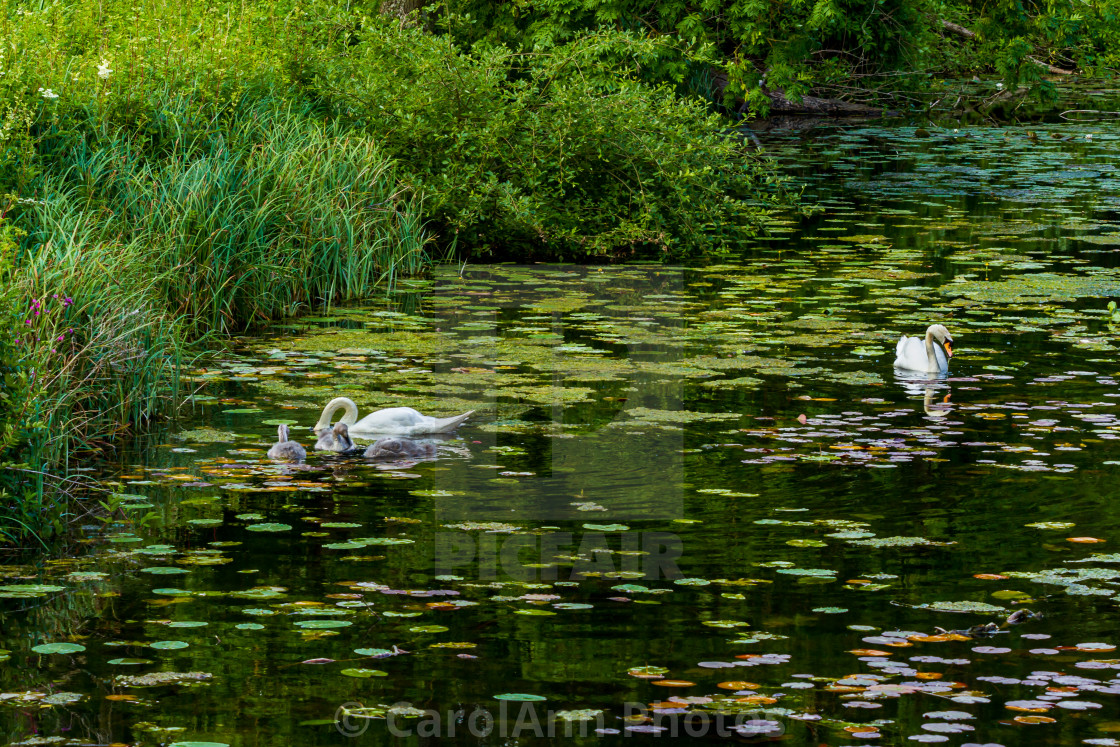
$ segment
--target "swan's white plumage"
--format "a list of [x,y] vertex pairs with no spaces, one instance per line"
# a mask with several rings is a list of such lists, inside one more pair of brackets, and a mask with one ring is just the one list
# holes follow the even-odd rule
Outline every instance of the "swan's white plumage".
[[[903,334],[896,347],[896,359],[894,363],[895,367],[913,370],[924,371],[930,370],[928,366],[928,359],[923,338],[917,337],[908,337]],[[948,364],[944,353],[938,345],[933,347],[937,364],[937,370],[947,370]]]
[[350,435],[361,437],[378,437],[391,435],[413,437],[452,432],[468,418],[474,411],[470,411],[457,416],[442,418],[427,416],[410,407],[400,407],[388,408],[376,411],[358,421],[358,408],[353,401],[345,397],[338,397],[327,403],[315,428],[317,432],[330,427],[330,421],[334,413],[341,408],[345,412],[340,422],[348,425]]
[[952,337],[943,325],[931,325],[927,330],[925,338],[902,335],[896,346],[896,358],[894,364],[896,368],[927,372],[948,372],[948,359],[941,345],[932,343],[934,339],[941,343],[952,343]]

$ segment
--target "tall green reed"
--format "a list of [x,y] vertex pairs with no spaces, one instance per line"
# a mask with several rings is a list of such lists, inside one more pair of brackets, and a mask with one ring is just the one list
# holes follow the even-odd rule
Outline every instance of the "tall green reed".
[[168,308],[183,316],[191,334],[238,331],[305,307],[368,296],[400,274],[415,274],[428,264],[418,197],[400,191],[395,166],[368,136],[316,120],[308,111],[243,98],[224,109],[201,114],[207,107],[184,95],[169,94],[154,99],[148,108],[162,113],[161,121],[149,122],[142,136],[130,129],[85,134],[75,142],[61,138],[46,158],[55,176],[43,183],[49,200],[64,196],[99,216],[86,228],[149,247],[148,261],[169,272],[159,290]]

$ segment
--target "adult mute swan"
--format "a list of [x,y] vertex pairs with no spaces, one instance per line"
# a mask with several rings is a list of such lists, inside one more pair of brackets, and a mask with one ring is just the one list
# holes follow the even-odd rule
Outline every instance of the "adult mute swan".
[[407,407],[396,407],[377,410],[358,421],[358,408],[353,401],[345,397],[337,397],[327,404],[314,428],[316,432],[329,428],[334,413],[339,409],[344,409],[344,414],[340,422],[348,426],[350,433],[359,437],[378,437],[388,435],[412,437],[452,432],[474,412],[473,410],[453,417],[439,418],[424,415],[414,409]]
[[927,372],[948,372],[948,360],[953,354],[952,348],[953,338],[945,326],[938,324],[928,326],[924,339],[902,335],[896,347],[896,359],[893,364],[897,368]]
[[289,430],[287,425],[282,424],[278,426],[278,442],[269,449],[267,455],[269,459],[296,462],[302,462],[306,457],[306,451],[300,444],[294,441],[289,439]]
[[328,451],[340,453],[352,451],[357,449],[349,435],[347,425],[341,421],[332,428],[328,427],[315,430],[318,440],[314,448],[321,451]]

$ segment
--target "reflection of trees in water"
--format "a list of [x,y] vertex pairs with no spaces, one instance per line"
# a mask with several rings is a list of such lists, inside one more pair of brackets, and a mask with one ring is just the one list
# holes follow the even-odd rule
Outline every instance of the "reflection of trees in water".
[[[14,666],[12,661],[5,662],[1,690],[8,692],[40,692],[44,693],[75,692],[85,696],[77,708],[65,705],[20,707],[9,704],[0,707],[4,722],[10,724],[0,735],[5,743],[20,742],[33,736],[68,735],[89,743],[106,744],[113,742],[110,716],[105,716],[101,726],[91,714],[81,712],[91,700],[101,700],[107,693],[85,668],[87,651],[72,655],[27,655],[49,660],[50,667]],[[0,627],[9,642],[24,641],[28,647],[45,642],[64,642],[83,635],[91,622],[98,624],[98,637],[119,635],[121,627],[112,613],[112,599],[87,593],[88,587],[79,592],[55,593],[46,597],[27,599],[21,608],[0,612]],[[25,655],[23,651],[13,651],[13,657]]]

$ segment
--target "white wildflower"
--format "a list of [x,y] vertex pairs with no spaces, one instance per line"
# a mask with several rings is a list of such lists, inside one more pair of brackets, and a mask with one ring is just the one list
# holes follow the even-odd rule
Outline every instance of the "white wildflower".
[[49,88],[44,88],[39,87],[38,91],[44,99],[53,99],[58,98],[58,94],[54,92]]
[[108,79],[114,71],[110,68],[108,60],[103,59],[98,66],[98,77],[102,79]]

